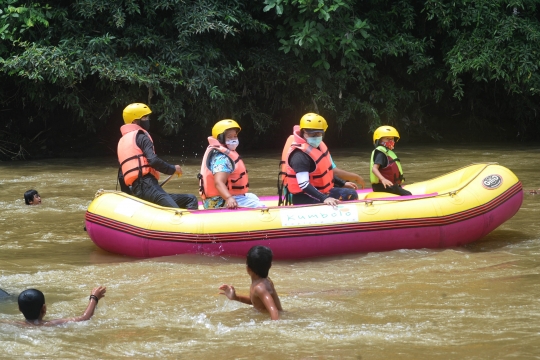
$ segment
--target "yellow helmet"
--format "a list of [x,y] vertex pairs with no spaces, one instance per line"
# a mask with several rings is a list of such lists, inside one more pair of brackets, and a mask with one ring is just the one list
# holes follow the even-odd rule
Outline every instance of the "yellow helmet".
[[328,125],[325,119],[321,116],[317,114],[313,113],[307,113],[301,118],[300,123],[300,129],[315,129],[319,130],[326,131],[328,127]]
[[373,135],[373,139],[374,145],[377,145],[379,139],[383,137],[394,137],[396,142],[399,140],[400,136],[398,132],[394,127],[384,125],[386,126],[381,126],[375,130],[374,134]]
[[142,118],[144,116],[152,113],[151,109],[145,104],[141,103],[135,103],[128,105],[123,111],[123,117],[125,124],[130,124],[135,120]]
[[212,137],[219,140],[218,136],[226,131],[226,130],[234,128],[238,128],[238,133],[241,129],[241,128],[238,123],[234,120],[230,119],[225,119],[220,121],[219,121],[213,126],[212,131]]

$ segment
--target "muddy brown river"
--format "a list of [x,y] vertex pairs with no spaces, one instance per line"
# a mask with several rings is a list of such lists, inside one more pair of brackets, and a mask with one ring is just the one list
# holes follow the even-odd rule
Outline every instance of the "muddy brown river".
[[[402,161],[408,182],[423,181],[475,162],[497,162],[511,169],[521,180],[525,193],[522,208],[513,218],[479,241],[460,248],[409,250],[358,254],[301,261],[274,262],[270,274],[285,310],[280,321],[272,322],[267,315],[217,294],[222,283],[234,284],[238,293],[248,293],[250,279],[246,272],[244,259],[188,255],[148,259],[135,259],[108,253],[96,248],[83,229],[85,211],[98,189],[114,189],[117,167],[115,158],[67,159],[0,163],[0,288],[13,295],[0,301],[0,358],[72,358],[95,359],[107,358],[266,359],[540,359],[540,196],[528,191],[540,188],[538,170],[540,147],[503,145],[453,146],[436,145],[423,147],[397,144],[396,151]],[[86,307],[91,289],[98,285],[107,286],[107,293],[90,321],[54,327],[30,328],[9,324],[24,317],[18,312],[16,297],[25,288],[37,288],[45,292],[49,319],[80,315]],[[250,190],[259,195],[275,195],[279,152],[242,154],[250,173]],[[197,193],[198,185],[195,177],[199,170],[202,153],[176,157],[164,157],[167,161],[183,164],[184,176],[170,181],[165,187],[169,192]],[[340,168],[359,173],[368,181],[369,148],[333,151],[333,158]],[[39,190],[43,203],[38,207],[24,205],[22,194],[31,187]]]

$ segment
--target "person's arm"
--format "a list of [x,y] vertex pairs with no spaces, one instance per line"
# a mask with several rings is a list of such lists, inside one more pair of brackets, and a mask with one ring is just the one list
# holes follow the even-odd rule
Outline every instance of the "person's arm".
[[237,209],[238,205],[234,197],[230,193],[228,189],[226,184],[230,173],[222,172],[218,172],[214,174],[214,181],[216,188],[219,192],[221,197],[225,200],[225,204],[227,208],[232,209]]
[[393,186],[393,183],[387,179],[380,173],[379,169],[380,165],[378,164],[374,164],[372,170],[375,175],[384,186],[385,188]]
[[89,303],[86,309],[82,315],[78,317],[69,318],[52,320],[47,322],[46,325],[56,325],[63,324],[69,322],[77,322],[89,320],[93,315],[99,299],[105,297],[106,287],[100,286],[93,289],[90,296]]
[[272,286],[273,291],[273,295],[274,301],[278,310],[281,311],[283,311],[279,297],[276,290],[275,289],[274,285],[270,278],[268,278]]
[[139,132],[136,138],[136,145],[142,150],[144,155],[147,159],[150,166],[156,170],[160,172],[165,174],[170,175],[177,173],[181,174],[182,173],[181,169],[179,165],[172,165],[164,161],[157,156],[154,152],[154,147],[152,142],[145,133]]
[[234,171],[234,166],[231,160],[225,155],[221,153],[216,151],[211,155],[212,157],[210,161],[210,167],[214,177],[214,184],[220,195],[225,201],[225,206],[230,209],[236,209],[238,205],[235,198],[229,191],[227,185],[228,178],[230,174]]
[[343,187],[345,186],[347,182],[344,180],[338,177],[334,174],[333,178],[334,182],[334,186],[339,187]]
[[272,320],[279,320],[279,309],[275,302],[273,297],[264,285],[265,284],[260,284],[254,288],[254,295],[258,297],[264,305],[264,306],[269,313]]
[[233,300],[241,302],[249,305],[253,305],[250,297],[248,296],[238,295],[236,294],[234,286],[225,284],[221,285],[219,289],[221,290],[220,294],[225,296],[231,300]]
[[[334,175],[348,182],[351,182],[356,183],[362,187],[363,190],[365,187],[365,182],[363,178],[359,175],[355,173],[349,172],[336,167],[332,170],[334,171]],[[346,185],[345,183],[344,187],[348,187]]]

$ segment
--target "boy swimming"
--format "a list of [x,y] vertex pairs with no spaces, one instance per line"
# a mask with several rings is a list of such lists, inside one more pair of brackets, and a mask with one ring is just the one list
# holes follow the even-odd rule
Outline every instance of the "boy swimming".
[[18,300],[19,309],[23,314],[25,318],[25,322],[20,322],[21,325],[38,326],[45,326],[58,325],[70,322],[76,322],[89,320],[92,316],[99,300],[105,296],[106,287],[100,286],[93,289],[89,298],[89,303],[83,315],[78,317],[50,320],[46,321],[42,319],[45,316],[47,308],[45,302],[44,294],[40,291],[36,289],[27,289],[20,293]]
[[41,198],[38,192],[37,191],[32,189],[25,192],[24,195],[25,204],[28,205],[40,205],[41,203]]
[[262,246],[254,246],[248,251],[246,265],[246,269],[252,280],[249,296],[237,295],[233,286],[225,284],[220,286],[221,294],[226,296],[231,300],[235,300],[246,304],[250,304],[260,311],[268,311],[272,320],[279,320],[279,311],[282,311],[281,303],[272,281],[268,277],[268,273],[272,263],[273,254],[270,248]]

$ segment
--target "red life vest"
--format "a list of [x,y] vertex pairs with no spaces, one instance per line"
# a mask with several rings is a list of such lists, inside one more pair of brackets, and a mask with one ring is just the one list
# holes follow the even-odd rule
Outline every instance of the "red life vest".
[[302,151],[309,156],[314,162],[316,166],[315,170],[309,174],[309,183],[322,193],[326,194],[334,187],[333,182],[333,175],[332,164],[329,151],[324,142],[321,142],[318,148],[314,148],[307,143],[305,139],[300,136],[300,127],[296,125],[293,131],[294,140],[290,146],[284,159],[282,159],[285,163],[284,185],[287,187],[289,192],[293,194],[298,194],[303,192],[299,186],[296,177],[296,173],[289,164],[290,157],[293,151],[298,150]]
[[148,163],[148,161],[143,152],[136,144],[136,137],[139,131],[144,132],[149,138],[153,142],[150,134],[141,127],[135,124],[126,124],[121,127],[122,138],[119,141],[117,150],[118,158],[124,178],[124,182],[129,186],[138,178],[150,173],[159,181],[159,172],[152,168]]
[[230,173],[226,184],[231,195],[242,195],[248,192],[249,186],[247,170],[243,161],[237,152],[230,150],[222,145],[219,141],[212,137],[208,137],[209,145],[203,157],[200,173],[198,174],[199,182],[199,193],[202,199],[210,198],[215,196],[219,196],[220,194],[215,185],[214,176],[210,167],[210,162],[215,151],[222,153],[230,159],[233,165],[234,169],[232,173]]

